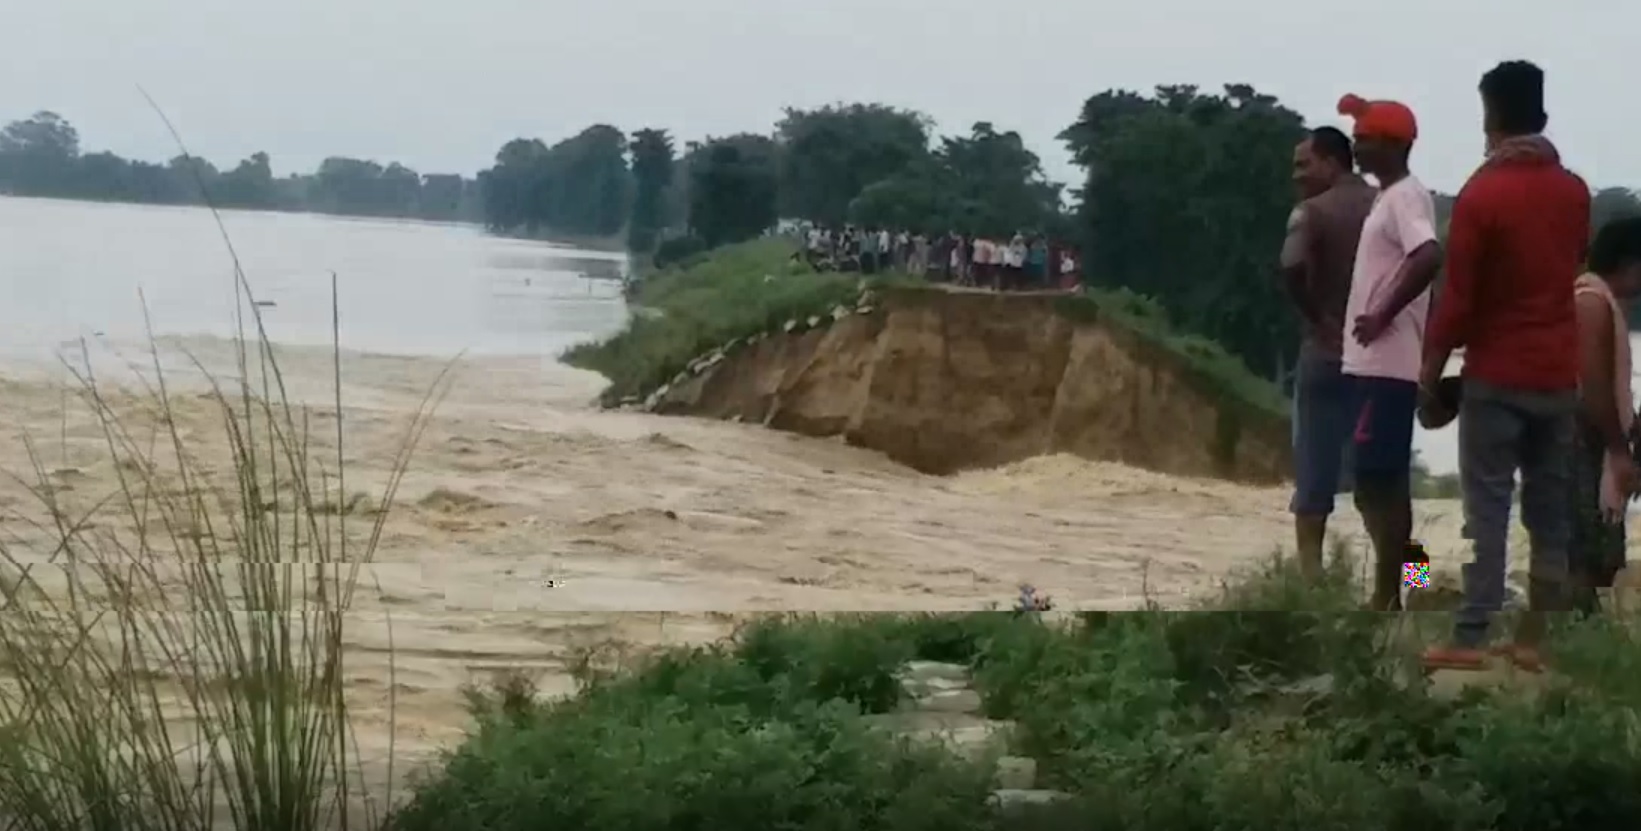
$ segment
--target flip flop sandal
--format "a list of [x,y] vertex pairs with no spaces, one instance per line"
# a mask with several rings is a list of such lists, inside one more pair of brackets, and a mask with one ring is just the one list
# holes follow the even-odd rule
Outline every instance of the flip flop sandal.
[[1451,670],[1480,671],[1488,667],[1488,652],[1481,650],[1459,648],[1455,647],[1439,647],[1427,650],[1421,657],[1421,662],[1425,669],[1430,670],[1444,669]]

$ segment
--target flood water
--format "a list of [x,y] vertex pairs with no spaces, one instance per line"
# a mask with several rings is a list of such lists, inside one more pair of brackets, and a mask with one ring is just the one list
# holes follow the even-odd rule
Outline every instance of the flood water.
[[[562,348],[618,330],[626,315],[616,284],[621,257],[542,243],[496,239],[472,227],[303,215],[226,212],[222,217],[276,341],[292,345],[279,360],[296,398],[327,410],[332,389],[330,274],[338,275],[344,412],[313,436],[315,459],[347,455],[348,489],[381,495],[413,414],[450,355],[471,353],[419,444],[392,509],[347,635],[350,701],[367,755],[423,758],[458,739],[467,723],[459,688],[499,670],[527,670],[546,691],[568,691],[571,646],[591,640],[657,643],[712,638],[728,630],[718,612],[978,610],[1013,601],[1022,582],[1034,585],[1064,608],[1132,609],[1144,597],[1176,606],[1292,538],[1287,491],[1162,475],[1057,455],[951,477],[925,477],[866,450],[736,423],[598,410],[590,405],[604,381],[554,360]],[[19,368],[85,337],[89,351],[118,354],[145,340],[140,288],[157,334],[179,344],[214,375],[233,363],[234,268],[211,214],[200,210],[0,198],[0,277],[9,301],[0,312],[0,473],[28,473],[43,459],[53,490],[87,507],[124,481],[97,419],[51,379],[23,378]],[[165,415],[192,455],[226,470],[231,454],[218,407],[208,396],[178,395]],[[28,480],[0,477],[0,515],[26,515],[5,529],[24,550],[51,551],[50,525],[32,514]],[[1460,548],[1456,505],[1421,502],[1421,538],[1449,560]],[[135,539],[148,519],[141,512],[99,514],[98,539]],[[1453,430],[1419,438],[1432,466],[1451,469]],[[1361,539],[1354,511],[1341,511],[1337,533]]]
[[[358,351],[444,357],[457,354],[557,356],[565,347],[618,330],[626,315],[617,284],[626,264],[623,255],[545,243],[496,238],[473,226],[296,214],[224,211],[223,225],[263,310],[264,323],[273,341],[292,344],[328,344],[332,335],[330,274],[337,274],[342,346]],[[235,329],[233,262],[212,214],[203,208],[143,206],[0,197],[0,282],[9,301],[0,306],[0,356],[39,358],[83,338],[131,342],[144,336],[142,291],[157,334],[230,336]],[[1423,459],[1437,473],[1457,469],[1456,429],[1421,432],[1415,441]]]
[[[478,354],[555,354],[573,343],[614,331],[625,319],[617,282],[625,266],[625,256],[539,242],[500,239],[472,226],[280,213],[223,211],[222,223],[259,302],[272,341],[295,344],[329,344],[332,324],[331,273],[336,273],[343,348],[365,351],[444,356],[466,350]],[[32,356],[82,337],[140,341],[144,333],[142,291],[157,334],[230,336],[234,330],[233,260],[211,213],[203,208],[143,206],[0,197],[0,282],[8,302],[0,305],[0,350]]]

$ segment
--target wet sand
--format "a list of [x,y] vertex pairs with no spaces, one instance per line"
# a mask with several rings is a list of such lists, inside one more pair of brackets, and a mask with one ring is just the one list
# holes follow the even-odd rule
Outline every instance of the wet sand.
[[[390,621],[394,651],[398,749],[408,761],[457,739],[466,725],[459,688],[499,671],[523,670],[551,694],[571,691],[566,660],[576,648],[604,641],[645,644],[707,641],[729,633],[735,612],[780,611],[964,610],[1009,605],[1023,581],[1052,596],[1060,608],[1133,608],[1145,593],[1173,607],[1290,541],[1285,491],[1162,476],[1116,465],[1056,456],[942,479],[920,475],[867,451],[739,424],[596,410],[591,405],[603,379],[541,358],[487,358],[464,361],[414,456],[350,624],[348,672],[367,756],[386,752]],[[14,366],[0,382],[0,468],[30,479],[25,433],[54,485],[83,502],[113,491],[116,472],[88,409],[63,394],[60,370]],[[342,361],[348,490],[379,494],[413,412],[445,364],[429,359],[349,353]],[[164,341],[176,423],[193,454],[220,468],[227,452],[218,410],[180,350],[185,348],[220,377],[233,373],[232,348],[227,340]],[[329,352],[283,348],[281,362],[292,398],[313,406],[315,456],[335,459]],[[1423,502],[1420,525],[1438,563],[1458,557],[1457,507]],[[13,547],[44,544],[16,518],[36,504],[22,483],[0,482],[0,531]],[[132,382],[124,361],[147,362],[139,348],[94,355],[105,386]],[[1343,499],[1336,530],[1360,539],[1360,524]],[[101,519],[105,532],[130,533],[114,513]]]

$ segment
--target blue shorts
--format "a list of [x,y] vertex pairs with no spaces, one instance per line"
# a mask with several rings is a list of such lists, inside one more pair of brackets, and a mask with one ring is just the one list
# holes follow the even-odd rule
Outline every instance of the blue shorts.
[[1355,465],[1357,474],[1381,475],[1406,474],[1411,471],[1414,428],[1418,399],[1418,386],[1416,382],[1389,378],[1349,376],[1354,392],[1353,398]]
[[1351,489],[1351,438],[1354,425],[1354,389],[1349,377],[1341,375],[1339,359],[1302,354],[1297,370],[1293,420],[1293,442],[1295,462],[1295,489],[1290,506],[1291,512],[1303,516],[1326,516],[1332,513],[1337,493]]

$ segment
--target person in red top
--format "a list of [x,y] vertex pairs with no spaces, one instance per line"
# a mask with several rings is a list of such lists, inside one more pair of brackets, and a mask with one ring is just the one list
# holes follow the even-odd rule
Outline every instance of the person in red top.
[[1557,150],[1544,136],[1543,70],[1527,61],[1508,61],[1485,73],[1479,85],[1488,151],[1486,160],[1461,189],[1453,208],[1446,251],[1446,275],[1430,324],[1420,382],[1423,403],[1432,404],[1438,381],[1453,351],[1464,346],[1463,393],[1459,416],[1459,459],[1466,537],[1472,541],[1474,560],[1463,567],[1463,597],[1451,645],[1427,651],[1424,662],[1430,667],[1474,669],[1485,665],[1489,624],[1505,600],[1507,543],[1515,475],[1520,472],[1522,517],[1530,537],[1530,611],[1512,646],[1499,651],[1524,667],[1535,668],[1544,612],[1564,609],[1570,536],[1569,493],[1580,365],[1574,286],[1582,271],[1590,234],[1591,194],[1585,182],[1562,165]]

